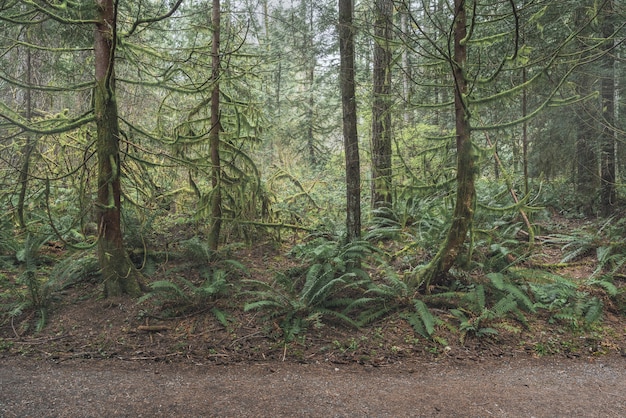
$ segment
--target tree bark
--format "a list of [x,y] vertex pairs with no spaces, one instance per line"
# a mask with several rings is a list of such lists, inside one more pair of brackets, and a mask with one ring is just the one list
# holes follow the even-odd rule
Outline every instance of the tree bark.
[[[19,174],[20,191],[18,196],[17,211],[18,224],[22,229],[26,228],[26,222],[24,213],[25,203],[29,177],[31,156],[35,148],[35,144],[31,133],[27,132],[25,145],[22,149],[22,165]],[[27,56],[26,65],[26,101],[25,106],[26,120],[30,122],[32,117],[32,69],[32,64],[31,49],[27,47],[26,52]],[[27,33],[27,42],[30,42],[30,40]]]
[[318,158],[315,141],[314,134],[315,98],[314,86],[315,80],[316,57],[314,51],[314,24],[313,5],[307,10],[308,6],[306,1],[302,1],[302,12],[306,14],[308,20],[306,21],[307,27],[304,32],[303,47],[303,54],[305,58],[305,62],[306,72],[308,103],[306,111],[306,138],[309,157],[309,161],[314,167],[318,162]]
[[392,193],[392,151],[391,128],[391,48],[390,44],[392,39],[391,25],[392,21],[393,7],[391,0],[375,0],[374,45],[372,128],[372,208],[391,207],[393,202]]
[[339,21],[338,25],[340,49],[340,82],[342,101],[344,146],[345,150],[347,207],[346,212],[346,239],[350,241],[359,239],[361,235],[360,181],[360,167],[357,125],[356,103],[355,90],[354,47],[353,4],[352,0],[338,0]]
[[475,185],[476,168],[475,163],[476,157],[471,140],[470,114],[467,105],[466,98],[468,87],[464,72],[467,53],[466,47],[467,21],[465,6],[467,2],[463,0],[455,0],[454,53],[452,67],[455,89],[455,118],[457,161],[457,183],[456,200],[452,223],[444,243],[435,257],[424,270],[420,278],[428,293],[431,285],[435,285],[441,281],[455,263],[462,249],[473,219],[476,196]]
[[96,0],[99,17],[95,32],[95,73],[96,79],[95,98],[95,115],[97,131],[98,183],[97,212],[99,224],[99,237],[98,255],[104,282],[104,290],[106,298],[125,294],[135,297],[141,294],[139,283],[140,273],[136,270],[124,248],[121,225],[121,165],[119,145],[119,131],[118,112],[115,91],[115,76],[114,72],[116,36],[116,3],[112,0]]
[[221,183],[220,138],[220,88],[219,84],[220,70],[220,0],[213,0],[212,5],[212,13],[211,22],[213,31],[212,38],[212,78],[213,86],[211,100],[211,129],[209,133],[210,156],[212,167],[211,226],[208,241],[210,250],[218,251],[222,220]]
[[615,132],[615,75],[614,66],[615,62],[614,53],[614,40],[613,36],[614,28],[614,17],[613,0],[608,0],[603,13],[602,34],[605,41],[603,48],[605,54],[602,61],[601,90],[601,103],[602,125],[600,138],[601,144],[601,188],[600,199],[601,215],[608,216],[613,214],[616,201],[616,189],[615,185],[616,177]]

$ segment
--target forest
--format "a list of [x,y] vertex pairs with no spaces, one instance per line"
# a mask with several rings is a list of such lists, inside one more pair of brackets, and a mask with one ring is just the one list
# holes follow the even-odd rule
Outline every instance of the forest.
[[267,358],[306,360],[319,356],[363,363],[380,363],[411,355],[443,355],[455,344],[493,352],[520,350],[534,355],[626,352],[626,143],[626,61],[626,3],[619,0],[387,0],[358,1],[268,0],[1,0],[0,15],[0,351],[66,356],[145,358],[202,357],[221,362]]

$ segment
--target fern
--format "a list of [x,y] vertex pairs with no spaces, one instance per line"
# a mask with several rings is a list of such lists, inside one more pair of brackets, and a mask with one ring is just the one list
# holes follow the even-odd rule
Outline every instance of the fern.
[[[54,292],[60,288],[59,280],[57,276],[45,274],[40,264],[40,249],[50,239],[50,235],[28,233],[23,242],[16,251],[15,256],[20,263],[22,271],[16,278],[15,282],[11,282],[2,276],[0,276],[2,287],[0,309],[10,318],[16,318],[28,311],[35,313],[35,331],[39,332],[44,328],[47,322],[49,309],[53,299]],[[29,327],[29,323],[23,323],[24,330]]]
[[497,334],[497,329],[490,325],[509,317],[518,320],[522,325],[527,326],[527,319],[522,311],[534,312],[536,308],[531,299],[522,287],[513,282],[510,278],[502,273],[491,273],[487,275],[489,281],[481,284],[468,286],[467,288],[438,294],[430,295],[428,300],[437,301],[444,301],[453,306],[449,311],[459,322],[459,330],[461,334],[461,339],[463,342],[468,334],[479,337]]
[[416,332],[426,338],[431,339],[435,331],[435,327],[437,320],[430,311],[423,301],[416,299],[413,302],[414,312],[404,313],[400,316],[407,320]]
[[459,329],[461,333],[460,339],[461,343],[464,343],[467,335],[472,335],[479,338],[490,335],[497,335],[498,331],[494,328],[487,326],[483,326],[485,321],[492,319],[493,315],[491,311],[486,309],[478,316],[468,315],[470,313],[463,309],[451,309],[450,312],[459,322]]
[[50,273],[50,281],[60,290],[74,285],[82,281],[85,281],[98,275],[100,270],[99,263],[95,254],[91,251],[79,251],[66,257],[61,261],[55,264]]
[[603,278],[599,279],[591,278],[582,283],[586,286],[593,287],[599,287],[603,289],[610,297],[614,297],[618,295],[620,291],[615,284],[611,282],[608,278]]
[[509,294],[503,298],[499,300],[494,304],[490,310],[493,314],[495,318],[501,318],[505,317],[508,313],[512,312],[518,309],[518,303],[516,299],[512,294]]
[[[174,315],[177,314],[206,308],[206,305],[214,299],[227,294],[232,285],[227,280],[227,272],[218,269],[211,273],[206,271],[204,274],[204,281],[197,285],[183,277],[178,277],[174,280],[160,280],[149,284],[150,292],[144,295],[139,300],[139,304],[153,298],[157,300],[156,304],[162,307],[168,306],[167,312]],[[221,322],[225,319],[221,313],[215,317]]]
[[333,318],[356,327],[358,323],[350,317],[348,313],[364,304],[366,299],[349,297],[350,289],[357,289],[370,280],[368,274],[360,267],[363,259],[373,251],[370,244],[364,241],[352,242],[345,244],[322,237],[314,237],[312,241],[295,247],[290,253],[309,264],[305,268],[290,272],[297,273],[296,277],[291,277],[287,274],[278,274],[271,284],[253,280],[244,281],[254,287],[246,292],[253,300],[245,304],[244,310],[260,310],[265,312],[267,318],[281,318],[280,325],[286,343],[297,335],[301,335],[312,324],[321,327],[324,318]]
[[402,231],[402,226],[396,213],[390,208],[384,207],[372,209],[372,215],[371,226],[369,230],[365,235],[364,239],[367,241],[371,241],[387,239],[396,239]]
[[191,260],[197,264],[201,264],[213,261],[216,255],[216,254],[210,247],[208,243],[202,240],[199,237],[195,236],[187,240],[181,242],[180,244],[187,258]]
[[[552,283],[536,284],[530,284],[530,287],[534,294],[537,301],[534,305],[541,309],[545,309],[552,313],[551,320],[555,320],[569,323],[572,327],[577,328],[583,324],[587,326],[601,319],[603,311],[603,302],[597,297],[590,297],[589,293],[582,290],[580,286],[564,278],[557,278]],[[581,285],[586,287],[596,286],[605,290],[608,295],[618,295],[618,289],[611,283],[605,280],[589,279]]]
[[585,311],[584,319],[587,324],[592,324],[598,321],[602,318],[603,314],[603,304],[601,300],[595,297],[588,301],[585,305]]
[[510,296],[515,303],[517,308],[523,309],[530,312],[535,312],[535,308],[534,304],[526,292],[524,291],[517,285],[508,280],[504,274],[500,273],[490,273],[486,275],[495,289]]

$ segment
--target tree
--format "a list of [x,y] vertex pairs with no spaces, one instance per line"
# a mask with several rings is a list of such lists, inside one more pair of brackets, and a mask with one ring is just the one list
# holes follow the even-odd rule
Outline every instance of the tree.
[[391,49],[392,33],[391,29],[393,14],[393,5],[391,0],[376,0],[374,6],[374,25],[373,80],[372,131],[372,183],[371,188],[373,209],[385,206],[390,208],[392,204],[392,150],[391,127],[391,71],[392,53]]
[[467,27],[466,0],[454,0],[453,55],[451,62],[454,84],[454,93],[455,125],[457,160],[457,181],[456,202],[453,214],[453,219],[444,243],[437,254],[429,264],[426,269],[423,277],[426,288],[428,289],[432,279],[448,272],[455,263],[465,241],[473,219],[476,196],[475,183],[476,170],[475,165],[476,157],[471,139],[469,104],[467,100],[468,86],[465,69],[465,65],[467,57]]
[[601,130],[600,134],[601,164],[600,176],[601,180],[600,207],[602,216],[610,216],[613,212],[617,197],[615,184],[616,180],[615,129],[615,78],[614,35],[615,27],[614,22],[615,18],[613,0],[607,0],[600,15],[601,25],[601,36],[604,41],[601,48],[604,55],[601,61],[602,74],[600,94],[601,98]]
[[[572,95],[569,81],[573,71],[583,63],[572,58],[575,36],[588,25],[592,18],[587,18],[582,26],[577,26],[571,31],[566,31],[556,17],[568,22],[572,15],[563,16],[563,10],[550,2],[544,1],[518,5],[514,2],[485,3],[476,1],[454,0],[452,20],[444,7],[433,13],[425,8],[411,11],[412,28],[420,35],[409,38],[418,45],[408,44],[408,48],[419,53],[421,60],[417,65],[443,71],[443,65],[448,66],[455,98],[449,103],[454,109],[454,133],[456,157],[456,191],[454,195],[454,207],[445,239],[433,259],[416,276],[416,283],[430,289],[431,285],[445,285],[447,273],[454,265],[462,266],[465,260],[471,260],[473,242],[466,246],[477,205],[476,181],[479,171],[478,158],[487,152],[502,151],[503,146],[489,139],[489,132],[498,132],[503,137],[513,137],[511,129],[523,124],[549,108],[563,107],[584,99]],[[420,80],[425,112],[448,105],[445,100],[440,102],[425,93],[446,86],[444,77],[438,75],[436,79]],[[513,187],[507,184],[516,208],[524,218],[524,199],[518,199]],[[489,149],[482,151],[472,134],[484,132]],[[443,124],[440,139],[446,140],[448,133]],[[519,103],[524,101],[524,96],[532,98],[524,104],[520,115]],[[532,225],[525,220],[528,233],[532,238]],[[533,25],[537,27],[539,33],[528,36]]]
[[213,84],[211,98],[211,125],[209,133],[211,164],[211,182],[212,186],[211,207],[211,227],[209,233],[209,246],[214,252],[218,249],[222,218],[221,185],[220,138],[220,86],[219,82],[220,74],[220,4],[220,0],[213,0],[211,24],[213,29],[211,55],[212,59],[212,72],[211,81]]
[[[598,178],[598,154],[596,150],[596,120],[598,119],[595,100],[586,100],[573,106],[574,120],[565,121],[577,127],[575,136],[576,144],[575,160],[576,188],[577,200],[580,205],[579,211],[585,215],[590,216],[594,214],[594,204],[597,200]],[[584,51],[581,56],[582,60],[592,60],[574,73],[572,78],[575,83],[575,92],[582,97],[591,97],[597,79],[594,75],[595,64],[592,57],[595,51],[587,48],[588,39],[594,36],[587,33],[582,33],[577,38],[577,43],[580,50]],[[588,9],[587,5],[582,5],[574,11],[574,21],[579,25],[584,25],[587,18]]]
[[[30,166],[31,156],[35,148],[35,145],[31,133],[26,133],[25,143],[23,148],[22,157],[23,158],[21,168],[19,175],[19,179],[20,187],[17,206],[16,210],[18,223],[21,228],[26,228],[26,223],[24,211],[30,171]],[[32,56],[31,49],[26,49],[26,75],[24,80],[26,84],[25,99],[25,118],[27,122],[31,122],[33,105],[32,94],[32,87],[31,89],[33,75]],[[29,30],[26,30],[27,37],[26,41],[29,42]]]
[[124,247],[121,223],[121,167],[119,143],[120,138],[115,83],[115,51],[118,37],[117,28],[117,3],[112,0],[97,0],[98,15],[96,24],[94,49],[95,59],[95,75],[94,108],[97,131],[98,189],[96,208],[99,228],[98,255],[105,287],[105,295],[110,297],[125,294],[137,297],[141,292],[139,281],[140,274],[133,265]]
[[361,234],[360,178],[360,167],[357,125],[357,116],[355,86],[355,73],[353,12],[354,8],[352,0],[338,0],[338,9],[339,13],[338,27],[340,47],[340,85],[342,101],[343,129],[345,159],[347,208],[346,209],[346,239],[350,241],[360,238]]
[[[75,174],[87,166],[92,153],[89,149],[95,143],[97,162],[97,183],[94,215],[99,229],[98,254],[106,296],[128,295],[137,296],[140,292],[139,280],[141,276],[130,260],[124,246],[121,216],[122,196],[122,180],[125,169],[121,156],[120,142],[129,136],[120,129],[119,107],[116,72],[119,41],[121,37],[128,36],[140,26],[154,23],[171,15],[180,4],[180,0],[166,13],[158,17],[131,21],[128,33],[120,35],[117,28],[118,2],[111,0],[98,0],[89,5],[76,3],[61,6],[49,3],[33,3],[13,2],[1,10],[0,18],[19,30],[31,31],[30,27],[35,27],[46,33],[54,33],[45,40],[49,45],[44,45],[42,39],[15,40],[6,47],[10,51],[19,45],[38,54],[61,59],[50,59],[50,75],[29,77],[27,73],[25,82],[4,72],[3,77],[17,91],[25,91],[28,98],[34,90],[48,97],[45,106],[48,112],[40,112],[31,120],[31,111],[25,116],[11,109],[9,101],[4,95],[0,114],[6,122],[2,126],[25,131],[29,140],[31,134],[40,136],[40,151],[55,155],[56,164],[44,164],[32,178],[44,184],[44,202],[38,204],[46,213],[51,225],[39,231],[48,234],[52,231],[63,241],[74,230],[78,219],[84,218],[83,201],[75,201],[64,210],[67,217],[75,216],[74,220],[64,220],[61,229],[57,226],[50,209],[54,188],[65,190],[63,199],[68,199],[67,191],[70,185],[76,188]],[[94,73],[83,71],[89,54],[93,54]],[[29,175],[26,158],[22,165],[21,175]],[[84,149],[73,155],[66,154],[67,149],[76,150],[84,145]],[[94,121],[96,141],[90,140]],[[94,48],[87,46],[88,33]],[[22,177],[20,184],[25,186],[27,177]],[[88,187],[81,183],[78,190]],[[23,186],[20,195],[26,195]],[[27,139],[26,146],[32,145]]]

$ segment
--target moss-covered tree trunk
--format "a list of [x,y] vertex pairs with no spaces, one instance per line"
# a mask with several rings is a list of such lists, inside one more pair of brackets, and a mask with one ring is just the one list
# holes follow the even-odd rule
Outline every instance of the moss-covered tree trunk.
[[126,252],[123,243],[121,224],[121,186],[120,179],[121,171],[120,158],[118,113],[115,92],[114,64],[116,31],[116,5],[113,0],[96,0],[99,17],[95,32],[95,73],[96,79],[95,98],[95,115],[97,130],[98,181],[97,205],[97,214],[99,226],[99,236],[98,255],[104,282],[105,296],[109,297],[123,295],[138,296],[141,292],[139,284],[140,274],[133,265]]
[[[17,218],[20,228],[25,229],[26,225],[24,210],[29,177],[31,156],[35,148],[35,144],[32,137],[32,134],[27,132],[25,145],[22,150],[23,157],[19,178],[20,189],[18,197],[17,210]],[[33,73],[31,54],[31,48],[26,48],[26,72],[25,111],[26,118],[30,123],[32,116],[32,71]]]
[[353,0],[339,0],[338,4],[339,18],[338,26],[340,47],[340,84],[342,100],[343,128],[346,170],[346,193],[347,199],[346,222],[346,237],[348,241],[359,239],[361,235],[360,179],[360,163],[357,128],[357,120],[355,90],[355,70],[354,65],[355,61],[354,42],[353,11]]
[[600,137],[601,147],[601,184],[600,203],[601,215],[606,216],[612,215],[614,211],[617,197],[615,184],[616,180],[615,131],[615,78],[614,27],[615,12],[612,0],[608,0],[605,4],[602,14],[602,36],[605,40],[603,47],[604,56],[602,60],[601,89],[601,105],[602,125]]
[[211,224],[208,240],[211,250],[218,251],[222,220],[221,170],[220,151],[220,89],[219,85],[220,69],[220,0],[213,0],[212,5],[212,13],[211,22],[213,31],[212,38],[212,78],[213,86],[211,98],[211,129],[209,134],[210,154],[212,169]]
[[374,50],[372,124],[372,208],[391,207],[393,201],[392,196],[392,152],[391,129],[391,64],[392,58],[390,45],[392,37],[391,27],[393,16],[393,4],[391,0],[375,0],[375,13],[374,32],[375,37]]
[[452,222],[446,238],[442,246],[434,258],[425,269],[420,277],[429,292],[430,285],[436,285],[448,272],[455,263],[463,247],[473,219],[476,195],[475,186],[476,158],[471,139],[470,113],[466,99],[468,88],[464,72],[464,67],[466,60],[467,27],[466,0],[455,0],[454,53],[452,67],[455,89],[455,105],[457,164],[457,181],[456,202]]

